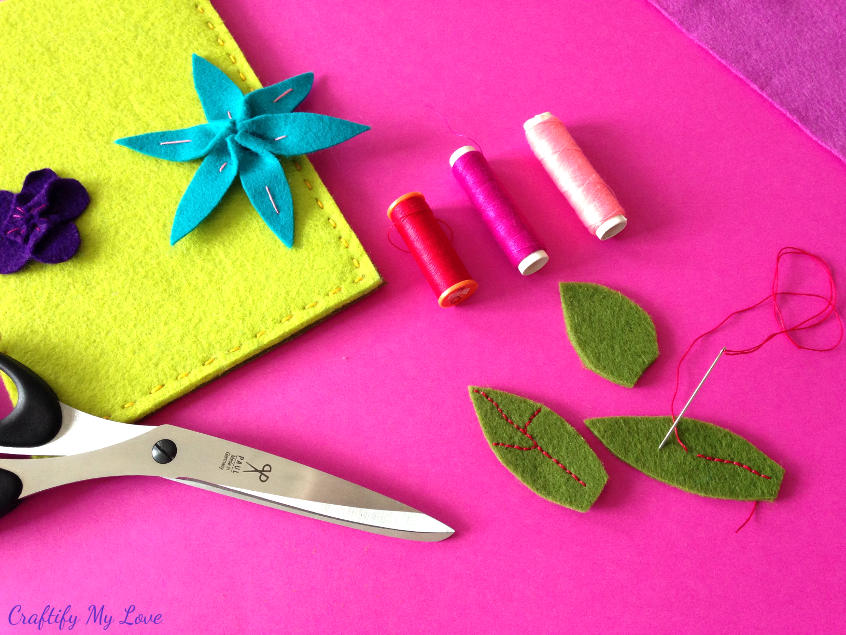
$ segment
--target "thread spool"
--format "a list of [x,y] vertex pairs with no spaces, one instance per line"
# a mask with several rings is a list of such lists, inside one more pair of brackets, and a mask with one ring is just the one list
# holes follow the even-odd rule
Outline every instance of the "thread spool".
[[539,270],[548,263],[549,256],[528,228],[511,201],[499,184],[483,154],[475,147],[468,145],[458,148],[449,159],[453,174],[464,190],[470,200],[479,212],[488,228],[512,264],[517,267],[521,275],[529,275]]
[[524,122],[524,128],[530,147],[586,227],[602,241],[619,234],[627,225],[625,213],[613,192],[590,163],[560,120],[547,111]]
[[387,214],[410,251],[430,286],[438,297],[438,304],[442,307],[455,306],[470,297],[478,287],[455,251],[422,194],[418,192],[411,192],[398,198],[389,206]]

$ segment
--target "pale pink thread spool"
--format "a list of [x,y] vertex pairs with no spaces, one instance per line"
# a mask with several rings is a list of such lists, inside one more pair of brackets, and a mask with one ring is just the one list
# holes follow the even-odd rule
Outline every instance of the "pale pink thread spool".
[[590,163],[560,120],[549,112],[534,116],[523,124],[528,142],[534,153],[589,231],[601,240],[605,240],[618,234],[626,227],[627,221],[624,211],[613,192]]

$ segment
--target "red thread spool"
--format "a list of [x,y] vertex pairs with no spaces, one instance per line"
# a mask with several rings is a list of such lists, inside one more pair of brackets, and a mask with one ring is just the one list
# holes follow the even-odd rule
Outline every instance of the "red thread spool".
[[427,281],[437,296],[439,305],[445,307],[457,305],[472,295],[478,287],[455,251],[422,194],[418,192],[411,192],[398,198],[389,206],[387,214],[409,249]]

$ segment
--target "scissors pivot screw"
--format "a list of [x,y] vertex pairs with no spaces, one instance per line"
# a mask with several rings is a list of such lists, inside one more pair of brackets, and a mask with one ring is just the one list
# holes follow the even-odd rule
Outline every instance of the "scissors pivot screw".
[[177,456],[177,446],[171,439],[163,439],[154,444],[152,451],[152,456],[155,461],[160,464],[166,464],[172,461]]

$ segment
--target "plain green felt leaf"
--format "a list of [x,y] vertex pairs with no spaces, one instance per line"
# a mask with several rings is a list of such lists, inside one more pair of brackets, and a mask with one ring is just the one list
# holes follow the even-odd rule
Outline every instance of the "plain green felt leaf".
[[637,469],[672,486],[697,494],[714,498],[744,500],[773,500],[777,497],[784,474],[784,469],[742,437],[716,425],[693,419],[682,419],[678,426],[679,435],[688,452],[673,438],[659,451],[658,446],[672,423],[671,417],[610,417],[585,420],[586,425],[614,454]]
[[633,387],[641,375],[657,358],[659,352],[655,328],[651,318],[642,308],[620,293],[601,285],[590,283],[565,282],[560,284],[560,292],[566,327],[569,338],[585,367],[613,382],[628,387]]
[[520,480],[540,496],[559,504],[583,512],[589,509],[602,491],[607,480],[607,475],[601,462],[579,433],[558,415],[542,405],[522,397],[505,392],[470,386],[469,392],[484,434],[497,458]]

